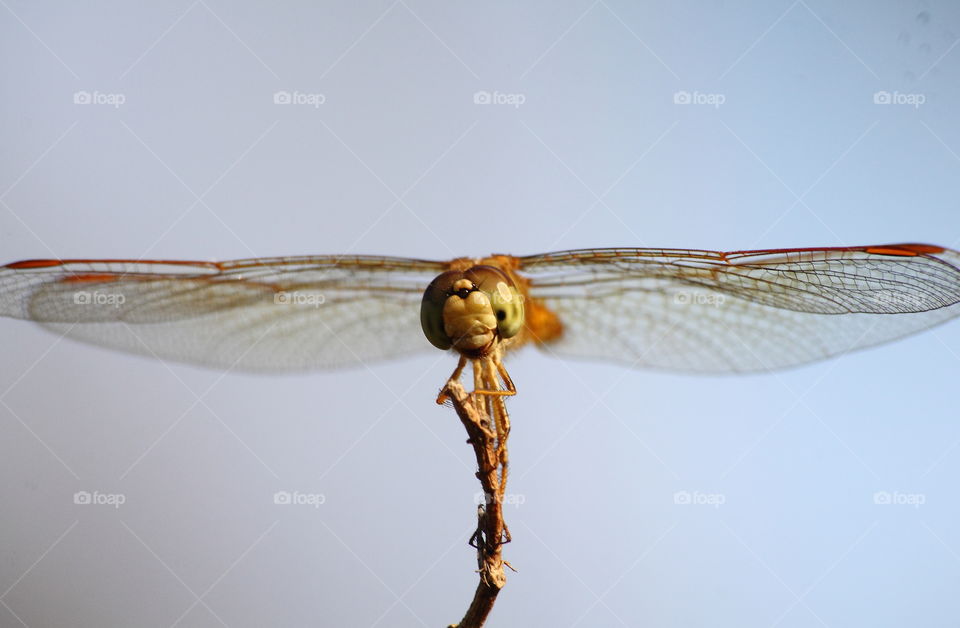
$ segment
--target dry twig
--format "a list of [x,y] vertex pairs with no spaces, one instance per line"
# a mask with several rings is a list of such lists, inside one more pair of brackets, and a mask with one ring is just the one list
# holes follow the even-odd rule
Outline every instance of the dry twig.
[[[451,402],[468,434],[468,443],[473,446],[478,466],[477,477],[481,484],[487,503],[478,507],[478,527],[469,543],[477,549],[479,582],[472,601],[462,620],[449,628],[476,628],[483,626],[506,579],[501,551],[502,545],[510,540],[509,532],[503,518],[502,508],[507,476],[507,437],[509,433],[509,422],[503,397],[477,394],[468,394],[458,379],[450,378],[440,395]],[[478,359],[473,365],[476,390],[495,390],[500,387],[496,379],[496,369]]]

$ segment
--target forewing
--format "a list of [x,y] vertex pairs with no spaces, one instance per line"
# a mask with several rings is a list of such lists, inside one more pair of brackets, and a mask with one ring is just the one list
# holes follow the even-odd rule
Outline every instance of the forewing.
[[721,373],[766,370],[798,365],[885,342],[937,325],[960,314],[960,252],[929,245],[905,244],[861,247],[723,252],[685,250],[609,249],[571,251],[520,258],[520,271],[531,279],[530,294],[556,313],[564,329],[560,337],[542,347],[553,354],[617,360],[633,367],[650,367],[692,372]]
[[431,349],[419,328],[419,303],[428,282],[446,267],[442,262],[367,256],[329,256],[240,260],[229,262],[179,262],[108,260],[44,260],[19,262],[0,268],[0,315],[33,320],[58,333],[98,345],[194,364],[246,371],[292,371],[348,365]]

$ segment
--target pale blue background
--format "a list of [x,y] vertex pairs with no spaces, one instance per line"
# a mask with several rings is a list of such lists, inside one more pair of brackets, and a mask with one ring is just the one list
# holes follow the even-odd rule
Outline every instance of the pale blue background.
[[[0,249],[2,261],[51,256],[201,258],[358,252],[437,258],[498,252],[521,254],[590,246],[658,246],[731,249],[924,241],[960,248],[960,10],[951,2],[677,2],[455,3],[445,2],[237,3],[203,0],[136,6],[123,2],[4,3],[1,7]],[[63,342],[21,321],[0,320],[0,626],[441,626],[459,619],[473,593],[474,462],[459,422],[432,399],[455,363],[439,352],[349,371],[282,377],[226,375]],[[556,360],[529,349],[508,362],[520,393],[512,402],[511,491],[525,502],[506,511],[514,540],[504,554],[517,569],[498,601],[490,626],[955,626],[960,610],[960,424],[957,401],[960,323],[891,345],[777,375],[726,378],[685,377]],[[276,490],[324,494],[320,509],[272,504]],[[80,490],[124,494],[121,508],[74,505]],[[325,95],[320,107],[273,104],[278,89]],[[478,89],[525,96],[521,107],[473,104]],[[73,104],[80,90],[125,96],[121,107]],[[879,90],[924,96],[921,107],[873,104]],[[724,96],[721,107],[674,104],[679,90]],[[678,491],[723,495],[722,507],[674,504]],[[922,496],[922,507],[874,504],[877,490]]]

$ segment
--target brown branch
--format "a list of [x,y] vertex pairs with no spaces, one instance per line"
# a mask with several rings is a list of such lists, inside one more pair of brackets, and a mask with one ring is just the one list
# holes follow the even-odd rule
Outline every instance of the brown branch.
[[481,484],[486,502],[478,508],[478,527],[470,544],[477,548],[478,568],[480,579],[472,601],[462,620],[448,628],[478,628],[483,626],[506,579],[501,551],[505,536],[509,538],[502,511],[502,498],[506,480],[506,440],[498,441],[497,426],[497,412],[505,412],[501,400],[474,394],[468,394],[460,382],[450,379],[441,394],[450,400],[469,436],[468,441],[473,447],[478,465],[477,477]]

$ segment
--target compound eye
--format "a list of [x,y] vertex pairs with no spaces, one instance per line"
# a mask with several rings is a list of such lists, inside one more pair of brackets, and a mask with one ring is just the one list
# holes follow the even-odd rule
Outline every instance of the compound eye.
[[463,274],[469,279],[488,297],[496,318],[499,335],[504,338],[514,337],[523,328],[524,318],[523,297],[517,288],[505,273],[492,266],[479,265],[471,268]]
[[460,271],[446,271],[435,278],[428,286],[423,295],[420,314],[421,326],[426,337],[432,345],[442,350],[447,350],[453,345],[444,328],[443,309],[447,298],[452,291],[455,283],[464,276]]

